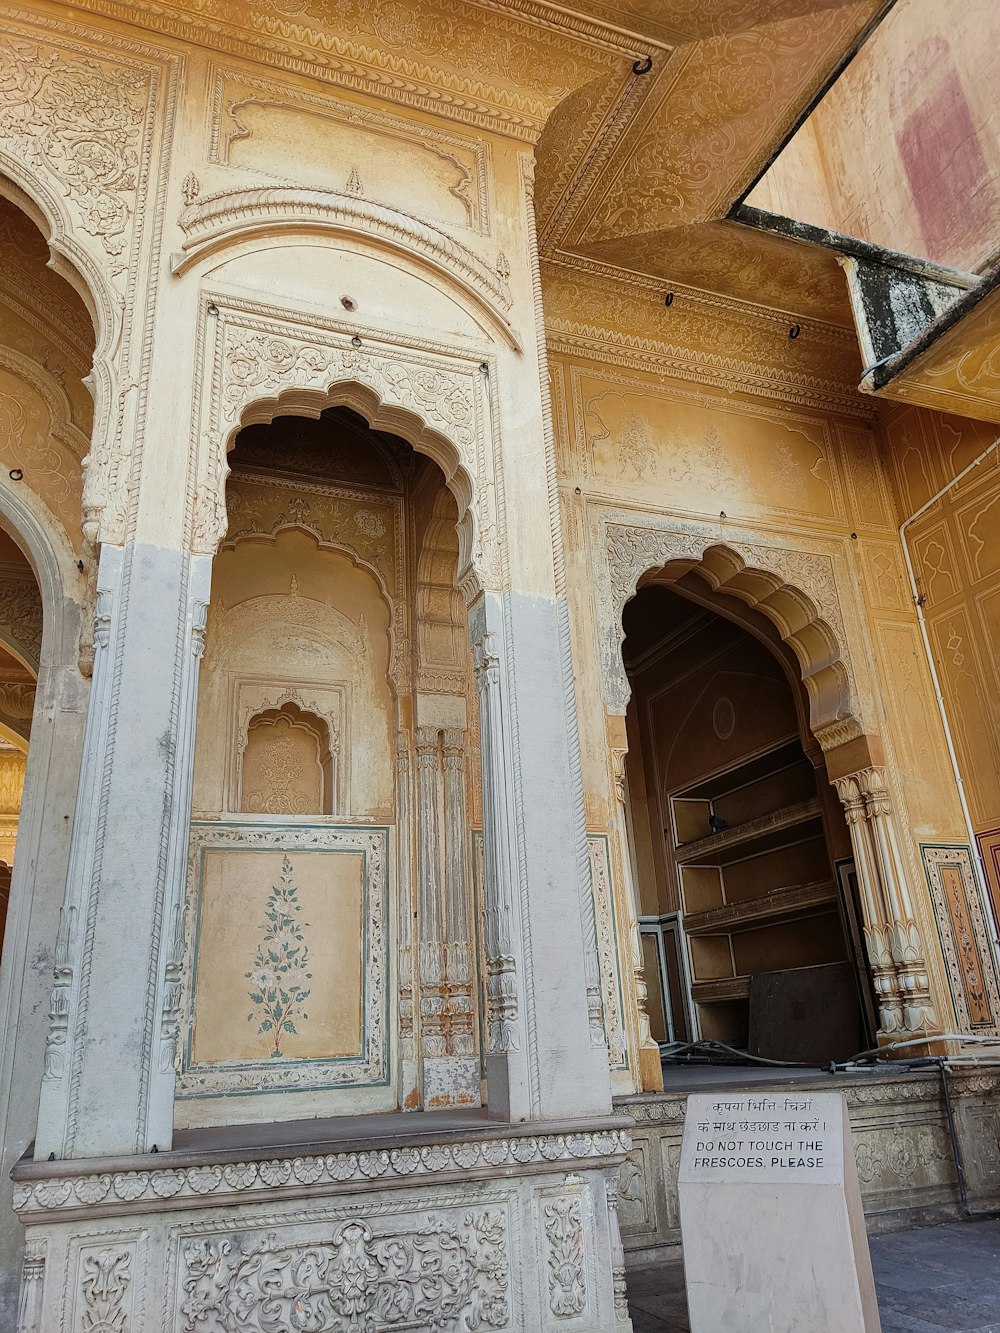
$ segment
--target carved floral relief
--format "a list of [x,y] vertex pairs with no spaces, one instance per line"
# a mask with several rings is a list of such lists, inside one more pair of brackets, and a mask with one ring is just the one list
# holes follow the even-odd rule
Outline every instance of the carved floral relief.
[[0,140],[13,155],[43,176],[53,176],[80,219],[81,227],[102,244],[112,277],[120,275],[127,267],[127,247],[139,183],[143,126],[151,93],[151,76],[135,65],[85,58],[28,40],[8,38],[0,52]]
[[189,1240],[184,1246],[179,1333],[276,1333],[297,1328],[315,1333],[384,1333],[420,1329],[429,1333],[506,1328],[510,1315],[506,1212],[503,1208],[446,1212],[426,1211],[411,1219],[371,1216],[341,1222],[325,1235],[292,1240],[251,1233],[242,1239],[217,1237]]

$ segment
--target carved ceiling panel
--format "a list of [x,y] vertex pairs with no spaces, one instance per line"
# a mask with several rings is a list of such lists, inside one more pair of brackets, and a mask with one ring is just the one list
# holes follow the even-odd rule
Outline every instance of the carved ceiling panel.
[[829,6],[734,33],[729,31],[677,49],[657,74],[657,91],[647,96],[620,136],[613,154],[571,185],[577,204],[565,213],[557,240],[573,245],[681,226],[723,215],[766,163],[828,76],[837,68],[877,9],[880,0],[862,0],[858,3]]
[[607,260],[623,268],[661,278],[665,289],[673,282],[800,316],[835,323],[846,328],[853,328],[847,285],[834,253],[731,222],[714,221],[587,247],[585,253],[596,261]]
[[[686,230],[721,218],[778,149],[798,119],[884,7],[885,0],[582,0],[557,6],[542,0],[157,0],[75,0],[76,8],[117,18],[212,48],[304,73],[333,84],[537,144],[536,206],[543,256],[576,255],[768,305],[765,289],[796,293],[791,312],[842,322],[842,292],[807,259],[789,282],[794,260],[727,244],[722,268],[703,262],[715,236],[697,237]],[[459,173],[442,197],[474,231],[484,228],[474,183],[477,164],[448,147],[457,167],[441,158],[438,167]]]

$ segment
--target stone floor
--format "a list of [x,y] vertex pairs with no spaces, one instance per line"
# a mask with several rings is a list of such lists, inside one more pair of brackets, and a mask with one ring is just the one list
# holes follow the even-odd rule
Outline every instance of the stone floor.
[[[883,1333],[1000,1333],[1000,1218],[960,1222],[873,1237],[870,1245]],[[628,1281],[630,1307],[635,1333],[690,1333],[682,1267],[678,1264],[631,1272]],[[741,1333],[738,1329],[712,1331],[712,1333]]]

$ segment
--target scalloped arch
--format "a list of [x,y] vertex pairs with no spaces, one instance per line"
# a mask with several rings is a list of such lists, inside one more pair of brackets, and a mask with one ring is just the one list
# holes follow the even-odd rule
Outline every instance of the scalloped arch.
[[[234,445],[236,436],[243,427],[255,424],[269,424],[279,415],[300,415],[316,419],[328,408],[338,406],[348,407],[363,417],[371,429],[399,436],[439,467],[458,507],[459,558],[461,571],[472,565],[474,530],[473,504],[475,487],[456,446],[442,433],[429,426],[417,412],[397,405],[385,403],[373,388],[353,380],[335,382],[325,390],[288,388],[275,395],[254,400],[242,409],[238,423],[230,430],[225,442],[226,455]],[[229,474],[228,464],[224,463],[219,484],[220,492],[224,496],[225,479]],[[227,525],[222,514],[222,540]]]
[[220,543],[219,550],[235,550],[245,542],[274,545],[281,536],[295,531],[306,536],[315,543],[317,550],[338,554],[348,559],[354,567],[372,578],[389,615],[389,679],[395,693],[400,693],[400,664],[401,650],[405,650],[405,624],[396,608],[397,601],[390,592],[383,573],[376,565],[359,554],[353,547],[333,536],[325,537],[316,529],[310,528],[307,523],[297,519],[284,523],[268,532],[242,532]]
[[[795,572],[753,564],[756,553],[750,547],[743,552],[707,536],[610,527],[608,533],[614,594],[615,634],[613,670],[617,675],[618,694],[623,712],[630,693],[620,653],[624,635],[621,613],[643,583],[674,582],[694,571],[716,593],[733,597],[768,618],[796,658],[809,703],[810,727],[825,749],[864,734],[854,701],[853,678],[842,628],[838,608],[819,604],[815,595],[793,581]],[[831,587],[825,600],[837,596]]]
[[[30,174],[18,160],[0,150],[0,194],[27,215],[46,240],[50,251],[50,267],[73,287],[83,302],[94,324],[95,342],[91,372],[83,379],[94,400],[94,415],[88,457],[114,429],[112,406],[116,397],[117,376],[114,367],[114,356],[122,330],[123,303],[109,283],[103,270],[75,235],[72,222],[64,203],[38,178]],[[87,491],[88,478],[85,472],[83,510],[81,517],[85,536],[96,540],[98,517],[101,505],[88,500]]]
[[40,180],[26,171],[23,164],[0,150],[0,194],[27,215],[45,238],[51,253],[50,266],[73,287],[87,308],[95,327],[95,373],[111,374],[105,363],[118,335],[121,317],[121,302],[108,283],[105,274],[84,245],[76,239],[71,219],[63,202]]

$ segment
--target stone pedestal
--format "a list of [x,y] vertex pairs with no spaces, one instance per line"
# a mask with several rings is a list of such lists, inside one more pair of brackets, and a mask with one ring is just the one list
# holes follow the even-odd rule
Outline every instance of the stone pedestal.
[[412,1117],[390,1116],[374,1140],[370,1122],[304,1122],[296,1149],[279,1149],[244,1129],[242,1144],[235,1144],[233,1131],[190,1131],[176,1150],[152,1156],[22,1164],[16,1169],[15,1206],[28,1234],[18,1333],[98,1327],[149,1333],[263,1333],[277,1328],[382,1333],[415,1328],[455,1333],[473,1328],[508,1333],[535,1333],[569,1327],[582,1333],[630,1332],[612,1186],[630,1141],[620,1119],[525,1133],[485,1119],[451,1119],[445,1127],[407,1133]]
[[692,1333],[795,1333],[881,1333],[846,1103],[839,1094],[795,1091],[787,1093],[719,1093],[689,1097],[682,1145],[679,1190],[685,1273]]

